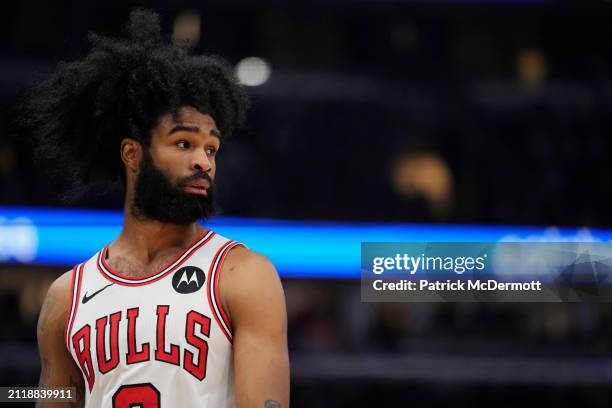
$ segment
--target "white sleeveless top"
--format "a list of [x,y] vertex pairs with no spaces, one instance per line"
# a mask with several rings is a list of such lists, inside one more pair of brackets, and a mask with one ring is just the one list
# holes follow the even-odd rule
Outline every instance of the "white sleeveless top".
[[66,322],[66,343],[69,351],[83,375],[85,387],[85,407],[126,408],[137,406],[142,408],[173,407],[234,407],[234,397],[232,353],[232,327],[222,307],[218,293],[219,271],[225,257],[231,248],[241,244],[227,239],[211,231],[205,231],[202,235],[161,271],[139,278],[125,276],[111,269],[105,259],[108,247],[101,250],[89,260],[73,268],[71,290],[72,301]]

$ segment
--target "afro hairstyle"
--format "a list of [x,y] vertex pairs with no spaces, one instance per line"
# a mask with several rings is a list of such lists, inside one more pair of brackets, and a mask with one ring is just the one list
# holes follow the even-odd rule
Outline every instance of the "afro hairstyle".
[[127,39],[110,38],[90,33],[88,38],[92,45],[91,52],[82,60],[60,63],[56,72],[50,77],[27,91],[20,112],[20,126],[26,128],[35,145],[36,157],[40,160],[52,160],[54,168],[71,181],[75,190],[92,185],[101,185],[125,181],[125,171],[119,153],[120,141],[127,137],[135,139],[148,148],[151,132],[160,116],[167,113],[177,115],[181,107],[190,106],[213,117],[222,134],[226,137],[243,124],[249,104],[247,94],[236,78],[229,64],[219,57],[207,55],[190,55],[186,46],[169,42],[162,37],[158,13],[148,10],[137,9],[132,11],[126,28]]

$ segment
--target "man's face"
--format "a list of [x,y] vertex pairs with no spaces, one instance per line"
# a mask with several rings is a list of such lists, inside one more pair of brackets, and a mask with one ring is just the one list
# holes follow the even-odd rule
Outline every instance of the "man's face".
[[136,180],[133,205],[134,215],[172,224],[188,225],[200,219],[209,217],[214,214],[215,208],[213,182],[216,169],[215,157],[220,145],[220,134],[212,117],[189,107],[181,110],[176,120],[169,114],[162,116],[156,127],[152,130],[150,148],[143,151],[143,157]]

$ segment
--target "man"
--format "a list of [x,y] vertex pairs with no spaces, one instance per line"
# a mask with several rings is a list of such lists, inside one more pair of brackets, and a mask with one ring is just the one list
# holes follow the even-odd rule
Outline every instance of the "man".
[[85,59],[60,66],[56,75],[30,91],[24,117],[35,133],[40,157],[52,159],[81,186],[121,179],[125,186],[125,217],[120,236],[88,260],[58,278],[50,287],[39,318],[38,338],[42,367],[40,387],[76,386],[78,397],[76,406],[97,407],[289,407],[289,376],[284,295],[278,276],[269,260],[237,243],[201,227],[196,221],[210,216],[214,210],[215,157],[222,140],[243,122],[248,99],[227,65],[215,57],[190,56],[185,48],[163,42],[157,14],[137,9],[130,17],[128,40],[91,36],[94,48]]

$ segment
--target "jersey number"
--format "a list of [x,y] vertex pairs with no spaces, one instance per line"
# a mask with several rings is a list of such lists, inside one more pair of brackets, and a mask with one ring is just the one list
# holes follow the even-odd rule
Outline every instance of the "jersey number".
[[150,383],[142,383],[140,384],[136,384],[124,385],[119,388],[113,396],[113,408],[160,408],[160,392]]

